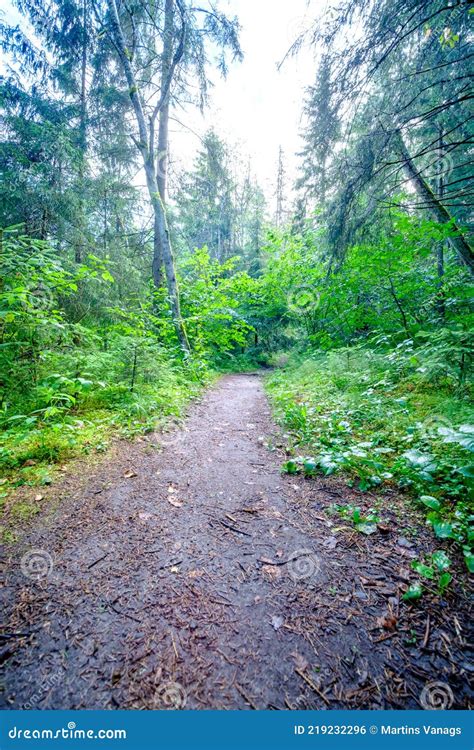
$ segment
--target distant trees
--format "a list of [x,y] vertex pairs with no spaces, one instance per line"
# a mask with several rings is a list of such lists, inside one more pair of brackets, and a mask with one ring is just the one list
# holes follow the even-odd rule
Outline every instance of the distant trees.
[[297,188],[301,189],[304,196],[308,198],[319,208],[324,211],[333,186],[333,176],[331,172],[334,158],[333,149],[340,135],[340,123],[338,117],[338,109],[333,99],[333,85],[331,81],[331,66],[328,54],[324,54],[322,58],[318,69],[315,86],[308,88],[307,97],[303,110],[306,122],[306,126],[303,133],[304,146],[301,152],[301,164],[300,175],[297,181]]
[[221,262],[239,254],[250,267],[257,265],[263,235],[265,201],[261,190],[252,178],[249,171],[244,175],[235,155],[231,154],[228,147],[214,131],[210,130],[205,135],[192,169],[182,174],[180,178],[180,186],[175,195],[177,219],[176,225],[183,247],[196,248],[207,246],[212,257]]

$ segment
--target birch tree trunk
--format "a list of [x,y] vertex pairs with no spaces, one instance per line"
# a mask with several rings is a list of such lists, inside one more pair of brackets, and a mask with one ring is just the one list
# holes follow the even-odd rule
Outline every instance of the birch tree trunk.
[[86,170],[87,136],[87,61],[88,63],[87,46],[88,42],[87,35],[88,11],[87,4],[88,0],[83,0],[82,5],[82,26],[81,33],[82,37],[81,66],[81,78],[79,108],[80,112],[79,133],[79,150],[78,183],[77,188],[79,192],[79,197],[78,201],[79,209],[78,224],[74,246],[75,262],[80,264],[83,259],[84,253],[86,226],[85,206],[84,195],[85,191],[84,186]]
[[[141,155],[145,171],[147,187],[154,216],[154,246],[158,242],[161,249],[172,315],[178,339],[184,352],[189,353],[190,349],[185,327],[181,316],[179,295],[165,206],[160,193],[156,174],[154,122],[169,94],[173,73],[182,51],[182,44],[184,40],[184,21],[180,44],[171,64],[165,86],[160,93],[160,98],[147,122],[142,96],[132,66],[130,52],[127,48],[117,8],[116,0],[108,0],[110,15],[110,25],[113,39],[127,83],[138,129],[138,139],[133,139]],[[155,284],[157,279],[153,276]]]
[[[163,100],[159,116],[158,146],[156,171],[158,188],[162,203],[166,206],[166,199],[168,164],[170,94],[169,89]],[[161,66],[161,90],[165,91],[172,64],[173,56],[174,21],[174,0],[166,0],[163,39],[163,46]],[[164,255],[160,237],[160,228],[155,220],[154,237],[153,277],[156,288],[162,285],[162,272]]]

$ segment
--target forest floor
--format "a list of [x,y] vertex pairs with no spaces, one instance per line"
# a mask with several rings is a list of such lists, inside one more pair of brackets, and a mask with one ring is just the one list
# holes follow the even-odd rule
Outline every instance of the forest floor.
[[7,548],[4,610],[6,619],[2,656],[5,668],[4,705],[10,708],[72,709],[97,708],[277,709],[372,708],[466,707],[469,662],[466,650],[466,596],[459,588],[447,602],[430,596],[414,606],[401,601],[413,558],[430,545],[429,533],[415,515],[409,521],[422,527],[415,540],[405,538],[407,499],[388,493],[383,527],[367,538],[325,512],[334,501],[355,502],[362,507],[370,500],[338,478],[306,479],[281,475],[282,439],[272,419],[260,378],[253,375],[226,375],[191,408],[183,429],[130,442],[120,441],[98,465],[69,473],[54,486],[51,505],[25,530],[19,544]]

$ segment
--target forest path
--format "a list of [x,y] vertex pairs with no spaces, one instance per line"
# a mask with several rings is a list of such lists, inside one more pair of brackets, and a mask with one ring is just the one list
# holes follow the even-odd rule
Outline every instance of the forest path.
[[[183,429],[132,443],[119,443],[115,456],[103,462],[86,480],[66,483],[60,505],[30,531],[7,563],[6,597],[11,638],[6,640],[6,707],[45,708],[233,708],[418,707],[423,686],[449,670],[449,658],[438,649],[437,622],[431,621],[429,647],[413,657],[404,647],[403,635],[381,624],[382,618],[398,618],[401,552],[391,543],[383,552],[371,538],[334,535],[336,523],[322,514],[331,502],[349,491],[335,480],[310,481],[280,475],[281,454],[263,445],[276,431],[259,377],[250,375],[226,376],[193,407]],[[32,580],[33,565],[45,566],[46,577]],[[404,630],[426,627],[423,621],[405,623]]]

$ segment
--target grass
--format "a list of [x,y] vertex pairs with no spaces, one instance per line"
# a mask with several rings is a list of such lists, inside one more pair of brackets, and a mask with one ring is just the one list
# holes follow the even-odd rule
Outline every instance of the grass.
[[[27,415],[4,424],[0,445],[0,509],[11,525],[31,517],[40,511],[42,503],[41,488],[51,484],[67,462],[79,457],[103,453],[107,450],[113,437],[119,436],[131,439],[138,435],[163,427],[171,418],[181,416],[188,403],[199,394],[214,376],[210,371],[198,379],[187,375],[185,370],[169,369],[164,378],[157,384],[138,383],[134,391],[123,385],[107,385],[93,389],[78,400],[73,409],[55,409],[49,418],[44,411],[37,416]],[[36,497],[25,498],[23,493],[16,492],[20,487],[38,487]],[[12,541],[11,531],[1,526],[3,536],[6,541]]]
[[460,386],[438,369],[434,376],[423,365],[423,352],[415,352],[409,347],[384,350],[359,346],[311,356],[303,361],[293,359],[286,368],[275,373],[267,380],[267,387],[277,418],[285,428],[291,458],[282,468],[289,473],[303,473],[308,476],[343,472],[350,484],[364,491],[391,485],[406,493],[420,507],[425,509],[427,521],[438,538],[453,540],[461,545],[468,568],[473,569],[472,543],[474,536],[472,528],[472,479],[474,475],[471,452],[474,448],[474,410],[469,402],[470,388],[464,383]]

